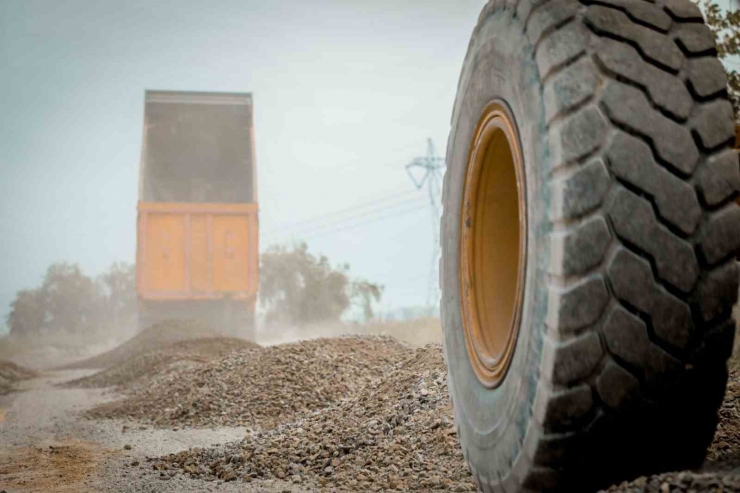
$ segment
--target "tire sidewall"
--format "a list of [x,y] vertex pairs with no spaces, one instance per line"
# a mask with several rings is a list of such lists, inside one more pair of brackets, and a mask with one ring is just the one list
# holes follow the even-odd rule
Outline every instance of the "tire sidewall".
[[[520,20],[507,11],[500,10],[490,14],[475,37],[466,58],[455,108],[447,154],[448,167],[445,182],[442,246],[442,309],[445,355],[449,369],[448,378],[454,405],[455,417],[468,459],[485,457],[487,469],[504,478],[521,448],[533,408],[539,376],[547,310],[547,265],[549,257],[548,236],[551,228],[548,213],[551,193],[549,185],[550,165],[541,81],[531,46]],[[477,123],[486,105],[496,99],[503,100],[508,106],[518,128],[524,165],[527,215],[527,254],[521,324],[511,365],[501,385],[494,389],[485,388],[478,380],[468,358],[462,321],[459,276],[460,223],[464,182],[471,139]]]

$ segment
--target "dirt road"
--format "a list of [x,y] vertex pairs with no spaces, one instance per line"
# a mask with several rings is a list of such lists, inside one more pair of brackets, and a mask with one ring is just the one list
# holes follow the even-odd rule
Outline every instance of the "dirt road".
[[180,476],[163,478],[160,473],[153,470],[147,458],[197,447],[207,447],[241,439],[246,432],[245,428],[228,428],[175,430],[128,427],[117,421],[95,421],[84,419],[80,412],[112,399],[114,395],[98,389],[60,388],[56,384],[95,372],[87,370],[44,373],[41,377],[23,382],[18,391],[0,398],[0,491],[4,490],[8,493],[65,492],[179,492],[200,491],[241,492],[260,491],[267,492],[302,491],[286,483],[274,484],[265,481],[257,487],[242,483],[205,483]]

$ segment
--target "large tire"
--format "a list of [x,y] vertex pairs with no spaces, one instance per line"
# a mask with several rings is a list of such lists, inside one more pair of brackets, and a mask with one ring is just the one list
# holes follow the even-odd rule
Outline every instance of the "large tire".
[[[740,208],[734,203],[740,184],[737,155],[732,151],[734,116],[727,98],[725,73],[716,56],[715,44],[698,8],[688,0],[493,0],[483,9],[463,66],[451,125],[443,199],[441,284],[443,293],[441,304],[449,385],[462,447],[474,477],[483,491],[582,491],[643,474],[699,466],[715,431],[735,330],[731,312],[738,293],[738,268],[734,257],[740,245]],[[461,236],[467,227],[463,199],[473,139],[485,110],[495,100],[515,125],[523,166],[521,198],[526,223],[520,282],[521,292],[510,358],[500,380],[482,381],[468,346],[466,294],[462,286]]]

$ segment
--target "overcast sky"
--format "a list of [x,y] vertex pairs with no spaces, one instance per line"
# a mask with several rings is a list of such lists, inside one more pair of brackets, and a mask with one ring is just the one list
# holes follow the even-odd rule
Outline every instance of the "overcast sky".
[[[332,262],[348,262],[355,274],[386,285],[383,309],[425,304],[432,247],[431,219],[421,191],[417,196],[403,166],[426,151],[426,139],[431,136],[443,156],[457,82],[469,37],[484,0],[366,0],[112,1],[0,0],[0,313],[5,317],[16,290],[38,286],[48,265],[57,261],[78,262],[86,273],[95,276],[114,261],[134,262],[136,205],[145,89],[253,92],[254,98],[262,247],[306,237],[311,251],[326,254]],[[376,215],[354,217],[366,209],[333,216],[338,211],[395,196],[370,208]],[[305,221],[327,217],[313,224]]]

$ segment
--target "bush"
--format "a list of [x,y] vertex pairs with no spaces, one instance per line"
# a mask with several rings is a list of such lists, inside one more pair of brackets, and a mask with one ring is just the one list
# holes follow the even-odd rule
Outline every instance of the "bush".
[[116,331],[131,327],[135,322],[137,314],[134,270],[133,266],[121,263],[113,264],[109,270],[95,279],[85,276],[77,264],[65,263],[55,263],[48,268],[42,284],[39,288],[19,291],[11,305],[11,311],[7,319],[11,337],[38,337],[53,334],[65,334],[88,335],[104,329]]
[[266,321],[268,325],[287,323],[297,325],[319,322],[337,321],[352,306],[358,307],[366,320],[374,318],[373,303],[379,301],[382,295],[382,286],[359,279],[354,280],[349,277],[349,267],[345,263],[333,268],[325,256],[315,256],[309,253],[307,245],[303,243],[289,248],[282,246],[273,246],[261,255],[260,286],[260,303],[266,310]]

